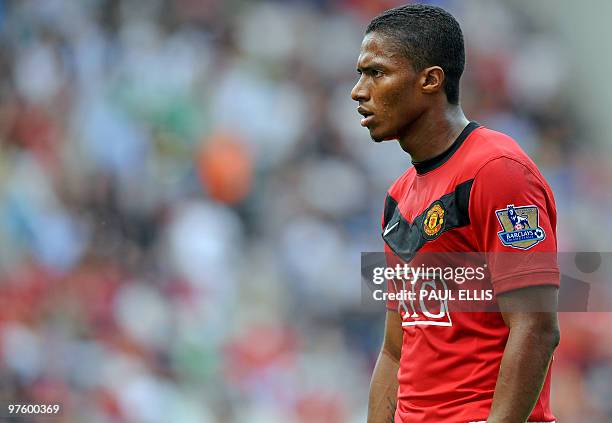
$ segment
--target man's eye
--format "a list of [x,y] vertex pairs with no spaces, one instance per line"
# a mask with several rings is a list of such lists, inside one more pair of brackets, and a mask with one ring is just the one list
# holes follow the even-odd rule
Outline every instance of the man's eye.
[[376,78],[382,77],[383,76],[383,72],[379,70],[373,70],[372,72],[372,76]]

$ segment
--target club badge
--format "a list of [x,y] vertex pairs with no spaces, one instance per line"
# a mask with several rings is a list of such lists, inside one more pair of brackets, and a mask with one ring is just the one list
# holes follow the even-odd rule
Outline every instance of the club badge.
[[445,211],[443,207],[441,202],[436,202],[431,206],[427,212],[424,220],[423,225],[424,234],[429,238],[434,238],[438,236],[441,232],[444,226],[445,220]]

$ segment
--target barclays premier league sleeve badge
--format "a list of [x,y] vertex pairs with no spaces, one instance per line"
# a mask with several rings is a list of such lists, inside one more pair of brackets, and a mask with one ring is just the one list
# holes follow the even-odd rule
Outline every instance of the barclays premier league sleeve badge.
[[503,230],[497,233],[503,245],[514,248],[527,250],[545,239],[545,232],[539,225],[538,207],[532,205],[516,207],[511,204],[506,209],[496,210],[496,216]]

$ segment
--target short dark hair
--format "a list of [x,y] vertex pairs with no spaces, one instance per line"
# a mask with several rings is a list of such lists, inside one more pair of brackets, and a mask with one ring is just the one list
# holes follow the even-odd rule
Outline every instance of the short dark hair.
[[444,71],[446,77],[444,87],[448,102],[452,104],[459,104],[459,81],[464,69],[465,61],[465,56],[463,35],[459,24],[452,15],[440,7],[421,4],[412,4],[388,10],[373,19],[369,24],[365,33],[377,32],[392,38],[407,56],[417,72],[422,70],[429,66],[440,66]]

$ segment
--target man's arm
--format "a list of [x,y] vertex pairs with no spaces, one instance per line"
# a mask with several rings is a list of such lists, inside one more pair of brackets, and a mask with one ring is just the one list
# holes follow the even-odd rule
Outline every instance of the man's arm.
[[556,310],[558,288],[551,286],[538,286],[516,290],[502,294],[497,297],[504,321],[511,330],[502,359],[495,390],[492,406],[487,423],[523,423],[527,420],[538,398],[547,373],[553,352],[559,343],[560,337]]
[[385,326],[385,331],[383,343],[373,374],[370,386],[368,409],[368,423],[393,423],[396,406],[398,385],[397,376],[401,352],[402,340],[402,335],[401,317],[397,311],[387,310]]

